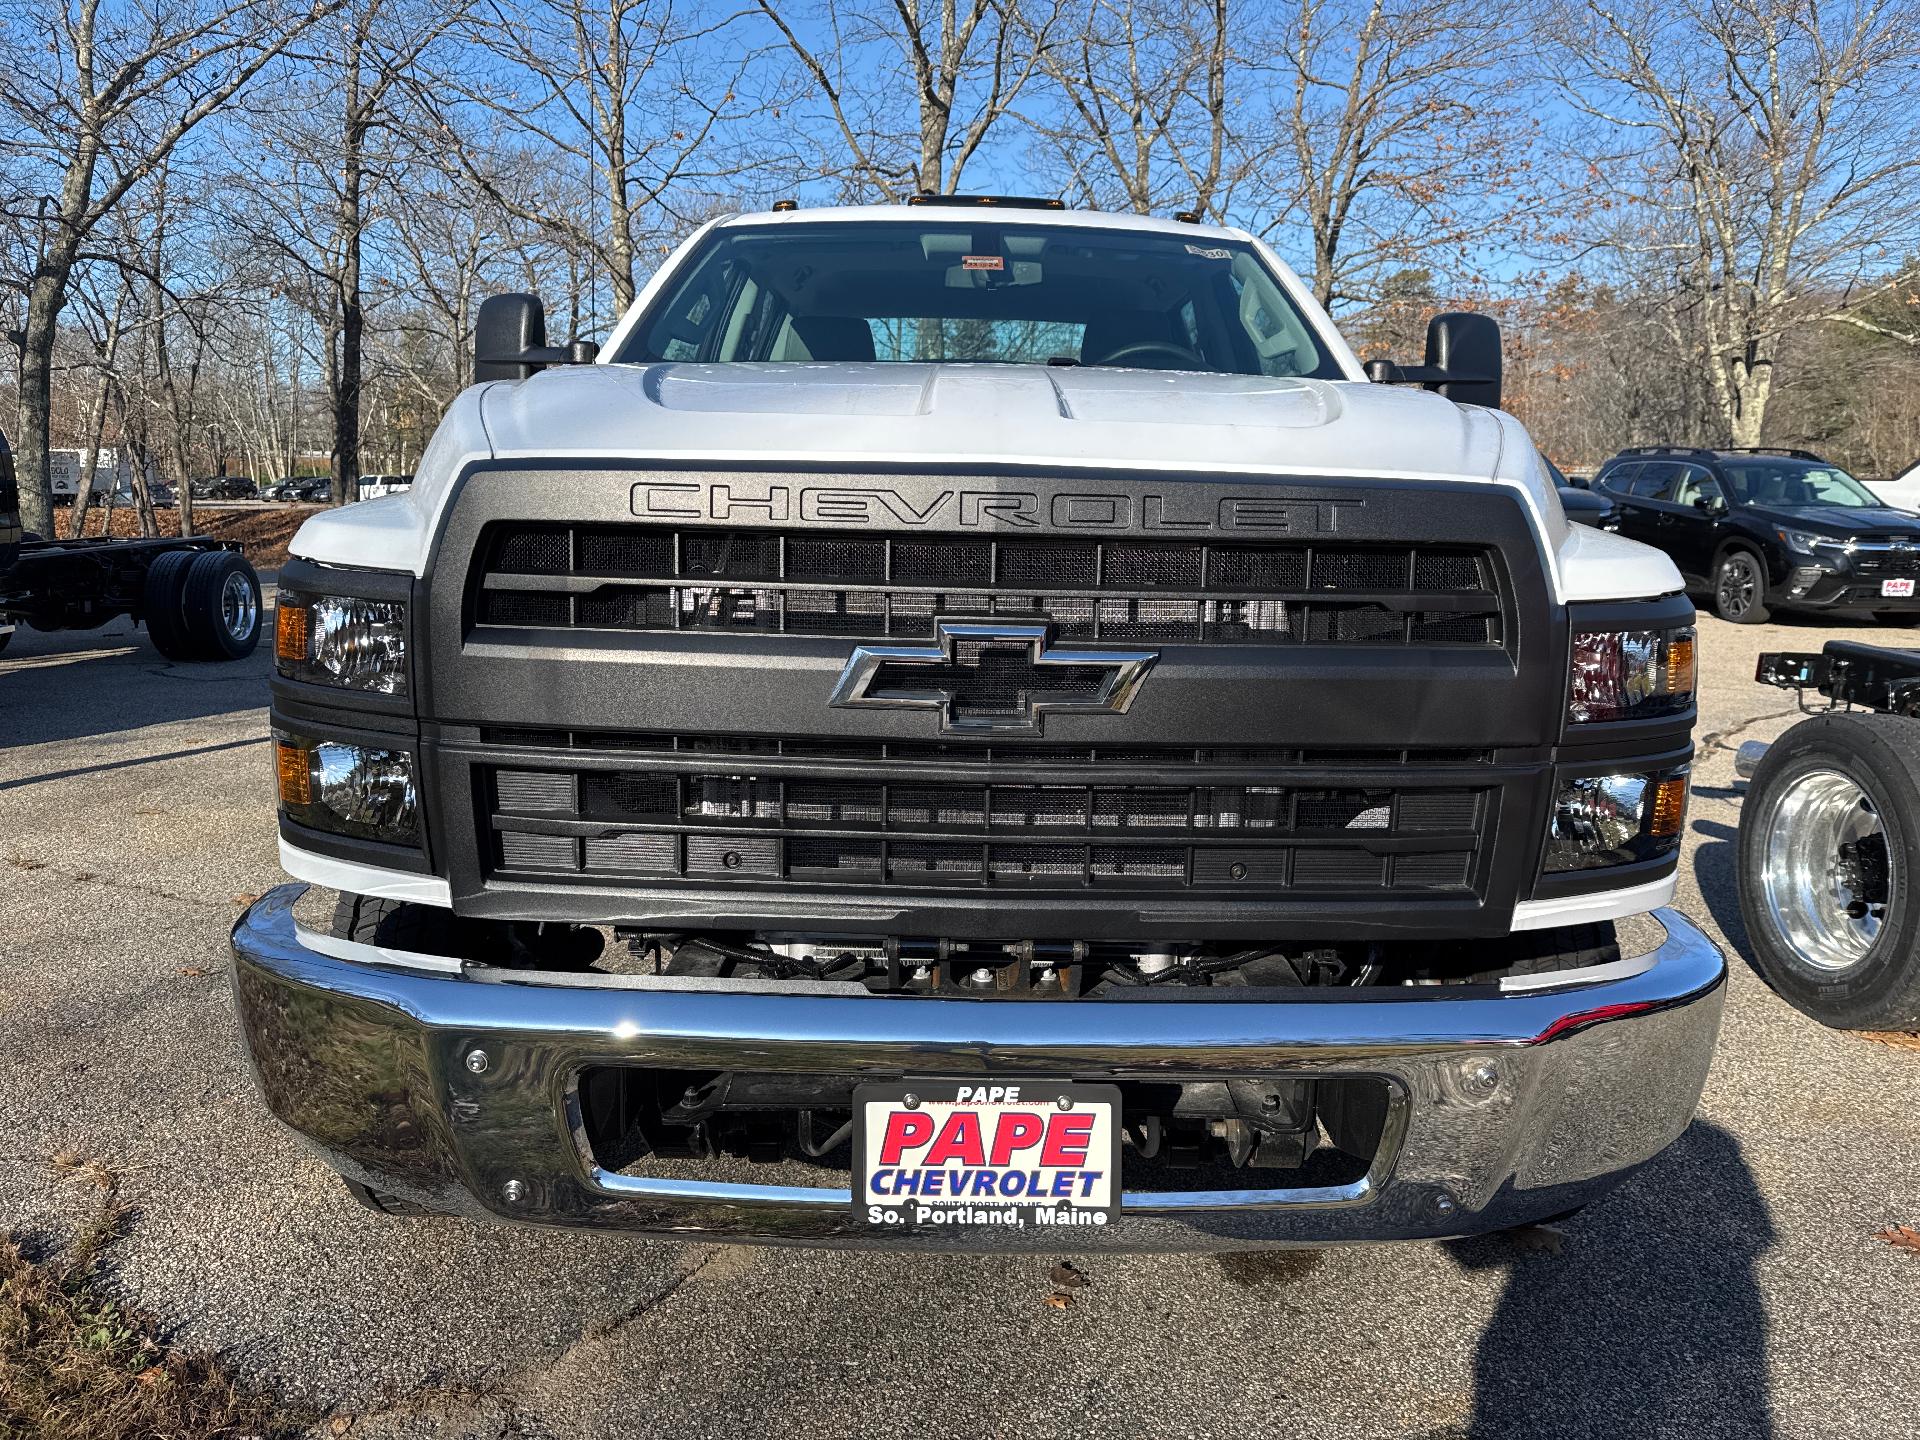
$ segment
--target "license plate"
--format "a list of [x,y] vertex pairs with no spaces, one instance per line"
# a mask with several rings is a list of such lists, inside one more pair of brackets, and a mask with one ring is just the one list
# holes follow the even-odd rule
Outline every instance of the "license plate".
[[857,1087],[855,1093],[855,1182],[853,1200],[857,1216],[876,1228],[1110,1226],[1119,1215],[1120,1096],[1113,1086],[1022,1081],[1018,1083],[911,1082]]
[[1912,578],[1891,578],[1881,581],[1880,596],[1887,598],[1910,598],[1914,596],[1916,581]]

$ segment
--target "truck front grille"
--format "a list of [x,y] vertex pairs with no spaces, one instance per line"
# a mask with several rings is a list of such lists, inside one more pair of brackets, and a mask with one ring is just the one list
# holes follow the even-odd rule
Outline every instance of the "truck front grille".
[[484,626],[782,634],[860,638],[930,637],[937,617],[1048,619],[1062,638],[1244,645],[1343,643],[1420,646],[1495,646],[1502,643],[1499,569],[1482,547],[1391,544],[991,538],[962,535],[892,536],[720,528],[498,522],[488,527],[480,545],[483,562],[473,621]]
[[[997,765],[835,762],[715,769],[694,751],[672,762],[585,769],[562,754],[488,766],[483,790],[495,869],[515,874],[734,884],[1064,888],[1094,885],[1300,894],[1473,891],[1490,792],[1467,771],[1421,784],[1407,784],[1399,764],[1333,784],[1278,769],[1250,779],[1244,767],[1212,776],[1193,763],[1155,766],[1154,780],[1003,781]],[[1042,764],[1050,747],[1037,747],[1028,755]]]

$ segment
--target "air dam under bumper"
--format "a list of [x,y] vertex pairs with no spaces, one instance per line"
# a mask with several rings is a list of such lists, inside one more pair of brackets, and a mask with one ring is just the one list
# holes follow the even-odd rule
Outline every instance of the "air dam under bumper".
[[[1125,1193],[1121,1220],[1111,1228],[1075,1227],[1072,1250],[1186,1251],[1442,1237],[1509,1227],[1565,1212],[1601,1195],[1679,1136],[1692,1119],[1718,1033],[1726,965],[1714,945],[1675,911],[1656,912],[1668,936],[1640,974],[1560,989],[1455,998],[1426,987],[1355,1000],[1334,989],[1297,1002],[1237,1003],[1172,998],[1071,1002],[966,1001],[583,984],[473,966],[443,974],[332,957],[304,942],[290,911],[303,886],[275,889],[243,914],[232,935],[238,1012],[257,1078],[271,1110],[346,1176],[439,1210],[486,1218],[747,1242],[967,1250],[1058,1250],[1066,1238],[1048,1228],[981,1227],[883,1233],[856,1222],[846,1190],[693,1182],[609,1174],[593,1164],[574,1118],[573,1084],[583,1067],[607,1064],[952,1077],[1199,1078],[1220,1074],[1371,1075],[1388,1081],[1389,1117],[1370,1172],[1349,1186],[1294,1190],[1254,1189],[1209,1192]],[[466,1060],[478,1048],[488,1059],[476,1074]]]

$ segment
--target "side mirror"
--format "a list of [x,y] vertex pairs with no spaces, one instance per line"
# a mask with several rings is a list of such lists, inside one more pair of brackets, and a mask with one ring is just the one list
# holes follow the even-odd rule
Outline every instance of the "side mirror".
[[1433,317],[1427,329],[1425,368],[1441,372],[1444,377],[1434,387],[1440,394],[1461,403],[1498,408],[1501,402],[1503,364],[1499,326],[1491,317],[1469,312],[1448,312]]
[[540,367],[524,357],[528,351],[546,349],[544,306],[537,296],[523,293],[511,293],[487,297],[480,305],[474,332],[474,381],[526,379]]
[[598,354],[595,342],[576,340],[565,346],[549,346],[546,342],[544,307],[538,297],[523,293],[508,293],[483,299],[476,320],[474,336],[474,382],[524,379],[550,364],[590,364]]
[[1406,367],[1384,359],[1371,361],[1365,366],[1368,378],[1377,383],[1418,384],[1461,403],[1499,408],[1502,386],[1502,359],[1498,323],[1486,316],[1467,312],[1449,312],[1435,316],[1427,328],[1425,364]]

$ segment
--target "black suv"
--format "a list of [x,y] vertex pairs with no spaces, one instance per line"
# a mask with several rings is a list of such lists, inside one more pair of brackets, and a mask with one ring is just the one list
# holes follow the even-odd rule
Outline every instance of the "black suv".
[[257,487],[251,477],[239,476],[216,476],[193,482],[192,491],[196,498],[215,500],[240,500],[257,498]]
[[1920,619],[1920,517],[1888,507],[1848,473],[1806,451],[1778,449],[1701,449],[1662,446],[1626,449],[1608,461],[1594,478],[1593,489],[1618,502],[1618,533],[1661,549],[1673,559],[1690,586],[1710,590],[1715,613],[1732,623],[1761,623],[1771,607],[1868,612],[1884,623],[1909,626]]

